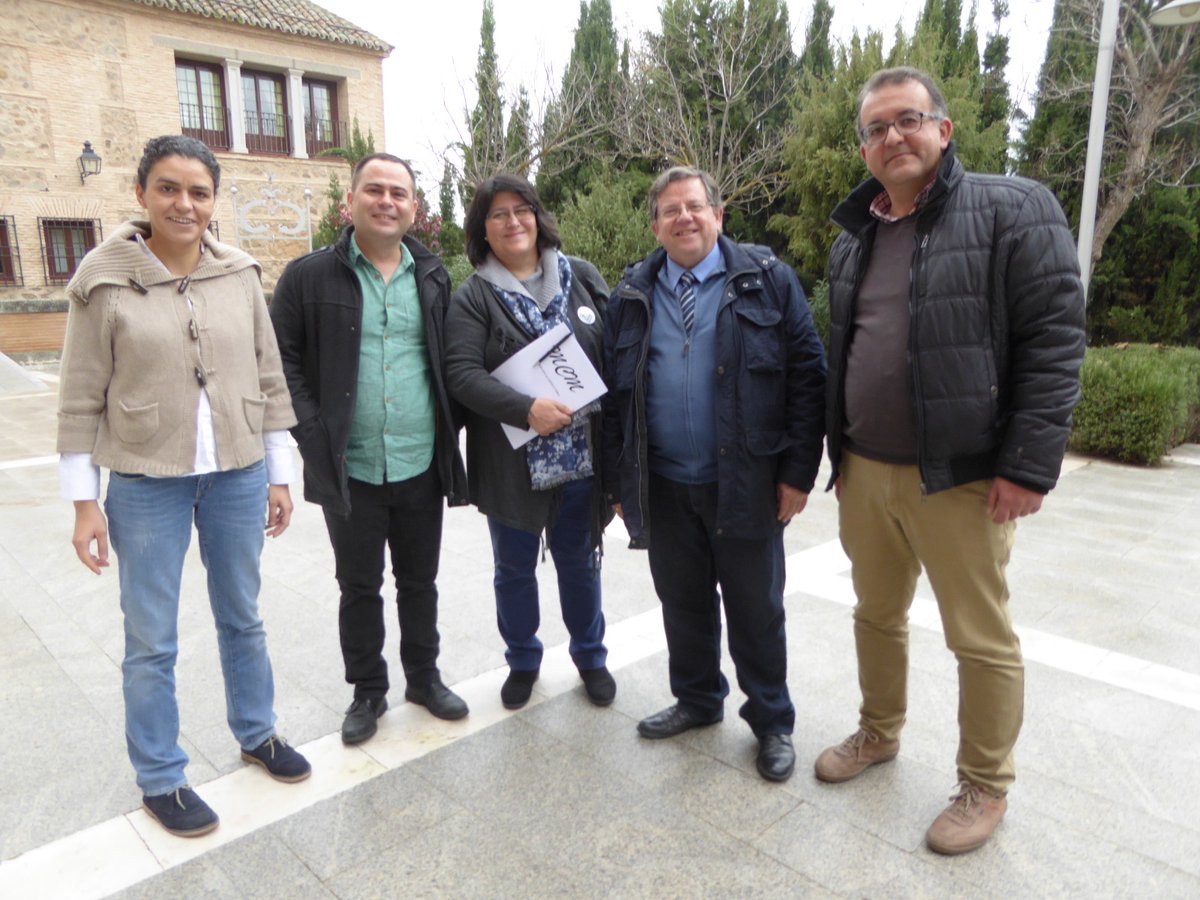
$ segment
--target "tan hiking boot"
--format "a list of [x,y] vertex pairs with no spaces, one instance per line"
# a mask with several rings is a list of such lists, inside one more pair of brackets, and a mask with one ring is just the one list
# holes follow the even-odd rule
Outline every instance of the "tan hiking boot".
[[899,740],[885,741],[869,731],[860,728],[857,732],[838,745],[828,748],[821,753],[814,765],[816,777],[824,782],[839,783],[853,779],[870,766],[889,761],[898,756]]
[[975,850],[987,842],[1005,814],[1007,802],[1005,797],[995,795],[975,785],[962,782],[951,799],[951,804],[940,814],[927,831],[926,842],[930,849],[943,855],[956,855]]

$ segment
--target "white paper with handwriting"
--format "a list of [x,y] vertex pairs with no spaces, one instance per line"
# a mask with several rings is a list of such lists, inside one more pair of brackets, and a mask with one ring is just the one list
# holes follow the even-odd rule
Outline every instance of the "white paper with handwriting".
[[[530,397],[547,397],[561,402],[575,412],[607,392],[601,377],[566,324],[560,323],[519,351],[495,369],[491,375],[504,384]],[[502,423],[502,428],[514,449],[521,447],[538,435],[534,429],[521,429]]]

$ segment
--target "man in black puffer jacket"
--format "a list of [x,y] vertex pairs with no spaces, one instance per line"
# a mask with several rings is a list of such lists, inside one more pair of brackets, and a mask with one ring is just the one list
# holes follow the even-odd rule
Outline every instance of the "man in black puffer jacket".
[[1084,297],[1071,235],[1059,204],[1046,188],[1026,179],[967,173],[955,157],[944,99],[928,74],[904,67],[875,73],[861,92],[858,122],[862,156],[873,177],[858,187],[832,214],[841,228],[829,260],[831,327],[827,429],[843,546],[850,558],[857,599],[854,618],[862,702],[858,732],[816,759],[816,777],[828,782],[843,782],[897,755],[906,712],[907,614],[922,565],[937,597],[948,647],[957,655],[960,683],[958,785],[951,804],[926,832],[927,845],[939,853],[963,853],[985,844],[1004,814],[1023,708],[1023,661],[1007,608],[1006,568],[1017,518],[1036,512],[1058,477],[1079,390],[1078,374],[1084,351]]

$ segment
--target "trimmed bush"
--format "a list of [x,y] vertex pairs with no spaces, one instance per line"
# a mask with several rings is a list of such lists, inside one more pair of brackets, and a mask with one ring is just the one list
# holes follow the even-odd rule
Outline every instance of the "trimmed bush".
[[1081,372],[1082,398],[1075,412],[1070,446],[1074,451],[1145,465],[1155,464],[1173,447],[1197,436],[1200,423],[1200,349],[1145,345],[1119,345],[1088,349]]
[[652,177],[639,172],[627,172],[608,179],[599,179],[592,183],[588,193],[569,202],[558,212],[559,228],[565,253],[583,258],[597,267],[610,289],[615,288],[627,266],[645,256],[658,246],[647,218],[646,196]]
[[443,263],[451,278],[452,290],[456,290],[474,271],[474,268],[466,256],[461,254],[449,256],[443,259]]
[[831,312],[829,302],[829,282],[823,279],[814,286],[812,293],[808,297],[808,301],[815,327],[828,354],[831,325]]

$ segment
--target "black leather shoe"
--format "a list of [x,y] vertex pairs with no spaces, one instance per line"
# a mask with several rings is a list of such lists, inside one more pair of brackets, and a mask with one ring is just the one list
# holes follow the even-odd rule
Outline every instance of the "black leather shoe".
[[374,735],[377,729],[377,720],[388,709],[386,697],[381,696],[356,697],[346,712],[341,731],[343,744],[352,745],[362,743]]
[[539,670],[511,670],[502,686],[500,694],[503,706],[507,709],[513,710],[522,708],[527,704],[531,696],[533,684],[538,680]]
[[426,685],[407,685],[405,699],[409,702],[423,706],[435,717],[445,720],[458,720],[468,715],[469,710],[467,704],[447,687],[438,678]]
[[790,778],[793,773],[795,764],[795,753],[790,735],[769,734],[761,737],[757,761],[757,770],[764,779],[775,782],[783,782]]
[[580,670],[580,675],[585,687],[588,698],[593,704],[602,707],[611,705],[615,698],[616,690],[616,683],[611,674],[604,665],[594,669]]
[[703,714],[684,706],[676,704],[640,721],[637,727],[639,733],[642,737],[650,739],[661,739],[673,737],[693,728],[715,724],[723,720],[723,710],[718,711],[715,716],[706,718]]

